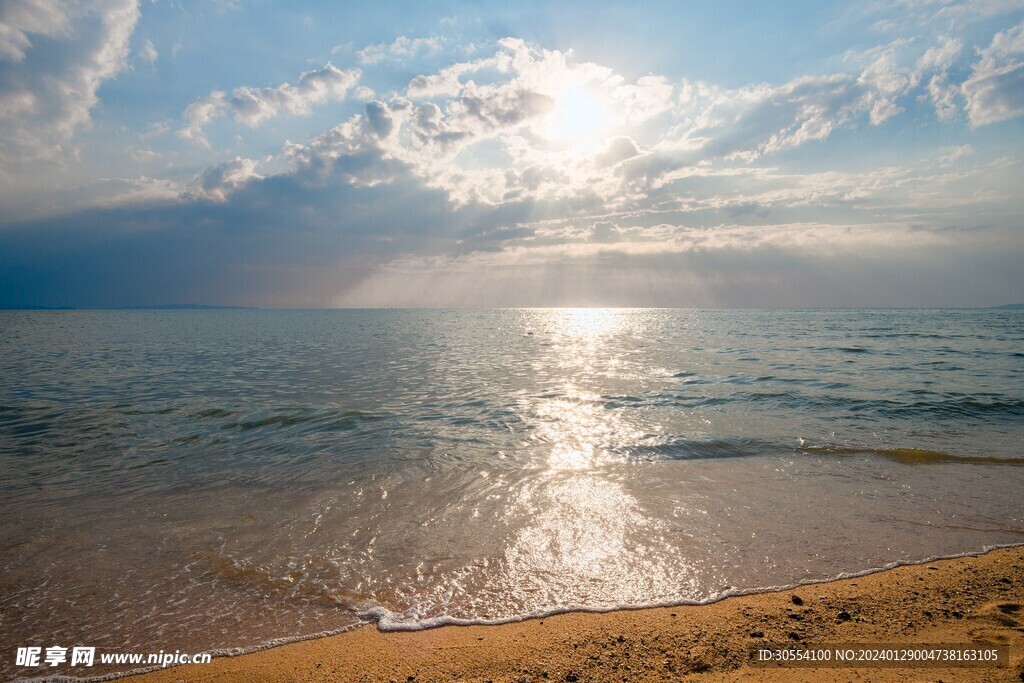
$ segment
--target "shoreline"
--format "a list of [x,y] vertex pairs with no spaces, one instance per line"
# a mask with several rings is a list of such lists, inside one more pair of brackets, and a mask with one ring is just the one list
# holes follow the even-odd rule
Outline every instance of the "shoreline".
[[[297,681],[406,681],[410,683],[463,680],[497,681],[678,680],[724,681],[729,680],[927,680],[931,681],[1024,680],[1024,546],[1017,545],[954,558],[900,566],[836,580],[802,584],[792,588],[731,596],[709,604],[596,611],[575,611],[495,625],[446,625],[414,631],[380,631],[372,623],[335,635],[300,640],[235,656],[217,657],[210,664],[181,666],[123,677],[137,683],[264,680]],[[750,665],[750,649],[761,644],[844,644],[859,643],[989,643],[1010,645],[1009,668],[757,668]]]

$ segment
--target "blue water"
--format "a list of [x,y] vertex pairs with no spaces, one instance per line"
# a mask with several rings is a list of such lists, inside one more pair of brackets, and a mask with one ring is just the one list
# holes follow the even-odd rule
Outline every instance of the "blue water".
[[[383,628],[414,628],[450,621],[498,621],[568,609],[708,601],[729,594],[1024,541],[1024,312],[984,310],[551,310],[469,311],[195,311],[0,312],[0,589],[0,650],[77,643],[134,652],[246,648],[375,621]],[[17,669],[5,654],[0,675],[39,673]]]

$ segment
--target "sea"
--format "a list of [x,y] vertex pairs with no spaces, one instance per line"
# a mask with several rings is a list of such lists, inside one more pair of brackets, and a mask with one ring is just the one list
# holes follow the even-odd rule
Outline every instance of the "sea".
[[562,612],[711,602],[730,595],[832,579],[1024,542],[1024,310],[823,310],[507,309],[499,310],[176,310],[0,312],[0,678],[61,674],[83,678],[139,666],[16,665],[16,649],[84,646],[111,653],[237,653],[370,624],[385,630],[421,629],[444,624],[499,623]]

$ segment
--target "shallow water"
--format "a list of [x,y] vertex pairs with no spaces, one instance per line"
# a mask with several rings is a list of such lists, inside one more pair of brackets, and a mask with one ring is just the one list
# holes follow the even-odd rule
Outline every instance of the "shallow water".
[[[244,648],[375,621],[385,628],[415,628],[448,621],[499,621],[576,607],[595,608],[712,600],[728,594],[1024,541],[1024,312],[983,310],[745,311],[587,309],[467,311],[202,311],[0,312],[0,588],[0,675],[44,674],[44,670],[13,667],[15,647],[85,644],[127,653]],[[49,669],[84,675],[100,669]]]

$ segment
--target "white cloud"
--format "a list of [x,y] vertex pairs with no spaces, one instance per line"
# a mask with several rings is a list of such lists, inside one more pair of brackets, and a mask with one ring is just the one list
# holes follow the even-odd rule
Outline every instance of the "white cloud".
[[[98,103],[97,90],[102,82],[116,75],[125,68],[130,38],[140,15],[136,0],[95,0],[72,4],[59,3],[48,0],[8,0],[0,5],[0,59],[6,62],[0,73],[0,169],[10,171],[15,164],[37,160],[60,161],[74,152],[72,145],[75,133],[90,122],[90,111]],[[60,49],[40,53],[34,45],[35,36],[44,36],[59,43]]]
[[405,36],[399,36],[391,44],[383,43],[369,46],[357,52],[357,56],[363,65],[374,65],[386,61],[402,61],[414,57],[420,57],[435,54],[442,49],[442,39],[436,37],[422,38],[409,38]]
[[960,113],[960,108],[957,102],[957,98],[960,94],[960,88],[949,82],[944,75],[935,75],[929,81],[927,87],[928,94],[935,108],[937,118],[943,122],[950,122],[956,119]]
[[961,40],[944,35],[938,44],[929,48],[916,62],[917,75],[923,78],[926,74],[931,73],[926,86],[927,95],[935,108],[937,119],[942,122],[951,122],[959,116],[960,108],[957,99],[960,88],[949,81],[948,71],[962,51],[963,44]]
[[49,37],[68,37],[71,21],[65,5],[55,0],[8,0],[0,5],[0,59],[15,61],[24,60],[28,49],[32,46],[31,34]]
[[1024,62],[1018,61],[995,69],[979,69],[962,85],[962,91],[967,103],[967,109],[972,126],[977,127],[1024,115]]
[[[395,178],[394,163],[415,174],[430,188],[443,190],[456,206],[483,203],[498,206],[524,202],[547,203],[549,211],[609,211],[666,201],[672,184],[702,175],[696,168],[703,163],[734,167],[829,137],[835,130],[865,122],[878,126],[903,110],[897,101],[918,87],[923,75],[948,66],[961,49],[956,40],[941,39],[931,47],[919,46],[916,54],[899,52],[913,44],[899,40],[862,55],[859,72],[802,77],[778,86],[754,85],[729,91],[700,83],[672,84],[659,75],[646,75],[632,82],[602,65],[574,62],[571,53],[543,50],[516,39],[504,39],[491,57],[452,64],[437,72],[416,77],[408,84],[407,96],[369,102],[364,112],[306,145],[290,145],[287,152],[299,171],[321,179],[334,172],[350,184],[372,186]],[[608,115],[606,125],[596,136],[581,143],[568,141],[551,122],[564,116],[563,103],[566,92],[583,92]],[[810,186],[795,199],[762,193],[762,200],[810,204],[818,199],[836,205],[864,200],[878,190],[844,181],[844,186],[828,190]],[[933,93],[941,115],[956,116],[957,107]],[[746,200],[725,200],[721,206],[750,203]],[[929,85],[934,89],[942,84],[937,75]],[[894,187],[890,177],[882,185]]]
[[611,98],[625,107],[625,119],[630,123],[636,124],[658,116],[667,112],[672,108],[675,89],[664,76],[648,75],[640,78],[634,83],[623,83],[615,87],[611,94]]
[[141,148],[134,148],[130,150],[130,157],[137,162],[141,163],[153,161],[162,157],[159,153],[152,150]]
[[923,0],[912,0],[907,4],[925,6],[930,6],[935,9],[935,18],[945,21],[978,20],[994,16],[1019,12],[1024,10],[1024,0]]
[[323,68],[302,73],[296,85],[285,83],[275,87],[255,88],[245,86],[237,88],[229,95],[221,91],[215,91],[191,103],[183,113],[187,125],[178,132],[179,138],[205,143],[204,127],[215,119],[231,114],[236,122],[255,127],[267,120],[282,115],[309,115],[313,105],[331,101],[342,101],[359,80],[361,73],[358,69],[342,70],[328,63]]
[[794,148],[810,142],[824,140],[836,129],[853,121],[858,114],[889,101],[865,84],[844,73],[825,76],[806,76],[777,87],[760,85],[725,91],[702,84],[683,84],[681,107],[683,122],[672,132],[673,142],[661,146],[667,149],[675,148],[689,151],[696,158],[739,158],[749,162],[762,156]]
[[960,146],[944,148],[944,153],[939,160],[939,165],[945,167],[951,166],[960,159],[974,154],[975,150],[971,145],[966,144]]
[[140,176],[133,178],[109,178],[98,181],[93,187],[83,188],[88,190],[89,206],[107,208],[136,204],[147,204],[179,201],[184,190],[180,184],[172,180]]
[[[896,103],[897,99],[907,94],[920,80],[920,66],[916,69],[902,64],[904,51],[913,41],[899,40],[880,49],[877,57],[861,72],[857,83],[867,91],[867,100],[870,104],[869,118],[872,125],[879,125],[905,110]],[[927,55],[928,62],[944,58],[944,54]]]
[[[901,39],[854,56],[856,72],[801,77],[777,86],[762,84],[727,90],[700,83],[672,83],[660,75],[646,75],[631,82],[604,65],[574,61],[572,52],[548,51],[514,38],[502,39],[493,55],[457,63],[412,79],[405,95],[367,101],[364,111],[306,144],[287,143],[282,159],[300,181],[322,186],[337,182],[353,187],[370,188],[415,178],[426,189],[443,191],[452,206],[530,207],[535,216],[606,214],[625,211],[643,212],[656,205],[666,210],[750,212],[815,206],[849,210],[859,205],[950,206],[960,201],[945,194],[937,178],[926,182],[891,172],[803,176],[757,173],[742,181],[739,174],[763,158],[828,138],[839,128],[882,124],[902,110],[900,99],[916,92],[919,99],[931,97],[940,117],[955,118],[958,111],[956,86],[943,79],[963,48],[958,39],[940,36],[932,45]],[[585,93],[606,115],[606,125],[590,138],[581,141],[563,136],[551,122],[565,115],[565,92]],[[199,129],[209,120],[235,110],[227,94],[215,93],[191,106],[189,115]],[[195,196],[225,197],[249,178],[259,178],[253,166],[227,184],[219,176]],[[690,189],[700,179],[733,188],[733,192],[703,195]],[[360,97],[373,98],[368,88]],[[250,120],[258,124],[258,109]]]
[[1006,15],[1010,15],[1024,11],[1024,0],[899,0],[891,1],[884,2],[862,3],[852,7],[854,16],[858,12],[857,8],[869,15],[889,15],[871,24],[873,29],[889,33],[898,31],[919,36],[923,33],[948,31],[952,28],[960,29]]
[[188,193],[188,198],[199,199],[205,199],[221,202],[225,202],[230,194],[250,181],[264,177],[255,171],[259,161],[236,156],[234,160],[221,163],[207,168],[196,178]]
[[360,101],[368,101],[376,97],[376,93],[370,88],[364,85],[360,85],[353,90],[352,95],[353,98]]
[[410,81],[406,91],[406,96],[415,100],[457,96],[464,86],[463,78],[478,73],[490,70],[500,74],[509,74],[512,70],[512,50],[505,44],[501,44],[502,48],[494,56],[467,62],[457,62],[443,68],[436,73],[417,76]]
[[939,70],[944,71],[948,69],[962,50],[963,44],[961,40],[947,36],[941,36],[939,44],[931,47],[917,60],[917,69],[922,70]]
[[1024,21],[1009,30],[997,33],[988,47],[979,51],[979,61],[974,65],[971,75],[960,87],[967,104],[966,108],[972,126],[977,127],[1024,115],[1024,27]]
[[139,50],[137,56],[144,61],[151,63],[155,63],[157,60],[159,55],[154,45],[151,40],[146,40],[145,42]]

